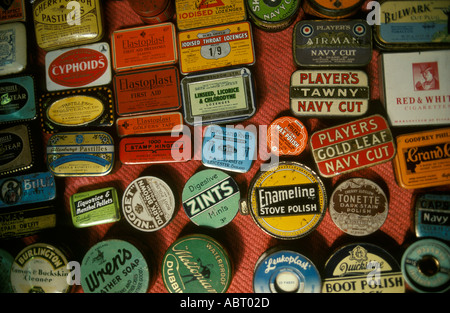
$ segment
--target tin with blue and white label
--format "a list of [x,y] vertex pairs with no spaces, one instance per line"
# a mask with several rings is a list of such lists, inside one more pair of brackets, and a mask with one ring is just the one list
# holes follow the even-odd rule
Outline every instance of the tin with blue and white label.
[[33,76],[25,75],[23,76],[10,77],[0,80],[0,123],[13,123],[19,121],[27,121],[35,119],[37,114],[35,99],[35,85]]
[[416,236],[420,238],[425,237],[431,237],[450,241],[450,195],[441,193],[426,193],[417,196],[415,202],[415,230]]

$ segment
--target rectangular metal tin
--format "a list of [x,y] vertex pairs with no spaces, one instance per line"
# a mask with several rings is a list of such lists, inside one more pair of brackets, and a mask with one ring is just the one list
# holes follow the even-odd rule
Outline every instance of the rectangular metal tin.
[[116,122],[117,128],[117,133],[119,137],[131,135],[137,135],[161,133],[179,132],[183,130],[183,118],[181,112],[169,112],[157,114],[135,116],[118,118]]
[[315,132],[310,136],[310,146],[318,169],[320,174],[325,177],[332,177],[341,174],[369,167],[378,164],[384,163],[392,159],[395,154],[395,146],[392,135],[387,122],[381,115],[374,115],[357,120]]
[[0,41],[2,44],[2,48],[0,51],[0,76],[17,74],[22,72],[28,67],[27,40],[27,31],[24,23],[18,22],[14,22],[12,23],[0,24]]
[[398,184],[402,187],[408,189],[417,189],[450,184],[450,128],[443,128],[441,129],[412,133],[397,136],[396,140],[397,148],[397,153],[393,163]]
[[32,168],[35,163],[35,158],[34,143],[31,134],[30,126],[26,124],[19,124],[8,128],[0,130],[0,175],[8,175]]
[[450,195],[441,193],[424,193],[426,194],[421,194],[415,197],[415,230],[416,236],[420,238],[429,237],[439,238],[448,241],[450,240]]
[[0,8],[0,23],[6,23],[15,22],[19,21],[24,22],[26,21],[26,16],[25,1],[27,0],[11,0],[9,1],[3,1],[4,3]]
[[36,92],[34,77],[28,75],[26,76],[19,76],[6,78],[0,80],[0,123],[11,123],[21,121],[27,121],[35,119],[37,115],[36,104],[35,102]]
[[178,110],[181,106],[180,83],[179,72],[178,68],[173,65],[168,67],[121,73],[116,74],[113,79],[115,95],[116,111],[119,116],[154,113],[164,111]]
[[[190,125],[196,125],[202,123],[223,123],[247,119],[255,113],[256,109],[253,81],[252,75],[249,69],[245,68],[233,69],[217,72],[187,76],[181,80],[181,88],[183,103],[185,122]],[[233,89],[233,92],[225,92],[224,91]]]
[[251,24],[248,21],[223,25],[218,25],[207,28],[178,32],[178,45],[180,56],[180,73],[187,74],[200,71],[211,70],[216,70],[220,68],[233,66],[252,65],[255,61],[255,55]]
[[365,72],[357,70],[297,70],[291,75],[290,88],[290,95],[291,111],[295,116],[308,117],[355,117],[363,115],[367,112],[370,98],[368,77]]

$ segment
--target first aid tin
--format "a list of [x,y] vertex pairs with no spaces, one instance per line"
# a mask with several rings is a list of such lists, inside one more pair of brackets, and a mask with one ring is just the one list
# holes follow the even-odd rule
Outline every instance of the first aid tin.
[[303,0],[303,5],[302,7],[306,14],[322,18],[333,19],[341,19],[353,16],[360,10],[365,0]]
[[26,22],[26,9],[25,4],[26,0],[10,0],[8,1],[3,1],[0,5],[0,23],[22,22]]
[[121,137],[129,135],[140,135],[147,134],[166,133],[175,132],[177,133],[183,130],[183,118],[181,113],[177,112],[170,112],[166,113],[124,117],[118,118],[116,121],[118,135]]
[[258,27],[264,30],[273,32],[285,29],[292,24],[297,17],[301,1],[299,0],[278,0],[274,1],[258,0],[246,0],[249,16],[253,23]]
[[418,238],[431,237],[447,241],[450,241],[450,195],[443,193],[432,193],[430,192],[417,195],[414,200],[415,220],[415,233]]
[[0,175],[7,175],[30,169],[35,165],[35,150],[34,141],[31,135],[31,127],[27,124],[18,124],[13,126],[0,130]]
[[267,143],[270,151],[276,155],[300,155],[306,148],[308,141],[308,133],[306,127],[299,120],[294,117],[288,116],[278,118],[270,124],[267,133]]
[[35,77],[28,75],[24,76],[14,76],[6,78],[0,80],[0,123],[11,123],[21,121],[27,121],[35,119],[37,115],[36,102],[36,98]]
[[0,76],[16,74],[22,72],[26,69],[28,64],[27,45],[27,32],[25,24],[20,22],[15,22],[13,23],[0,24]]

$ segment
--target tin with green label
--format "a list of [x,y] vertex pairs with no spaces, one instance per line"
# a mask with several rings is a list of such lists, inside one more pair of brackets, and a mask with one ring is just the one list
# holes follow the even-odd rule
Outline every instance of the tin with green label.
[[256,26],[266,31],[274,32],[283,30],[290,26],[296,18],[300,7],[300,0],[247,0],[247,7],[250,18]]

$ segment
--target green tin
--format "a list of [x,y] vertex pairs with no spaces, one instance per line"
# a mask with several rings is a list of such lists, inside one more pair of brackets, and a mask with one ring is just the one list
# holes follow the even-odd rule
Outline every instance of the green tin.
[[12,293],[13,291],[11,284],[10,276],[11,272],[11,267],[14,261],[14,257],[7,251],[3,249],[0,248],[0,293]]
[[291,25],[296,18],[300,7],[300,0],[247,0],[247,6],[250,19],[251,19],[256,26],[266,31],[276,32],[285,29]]

